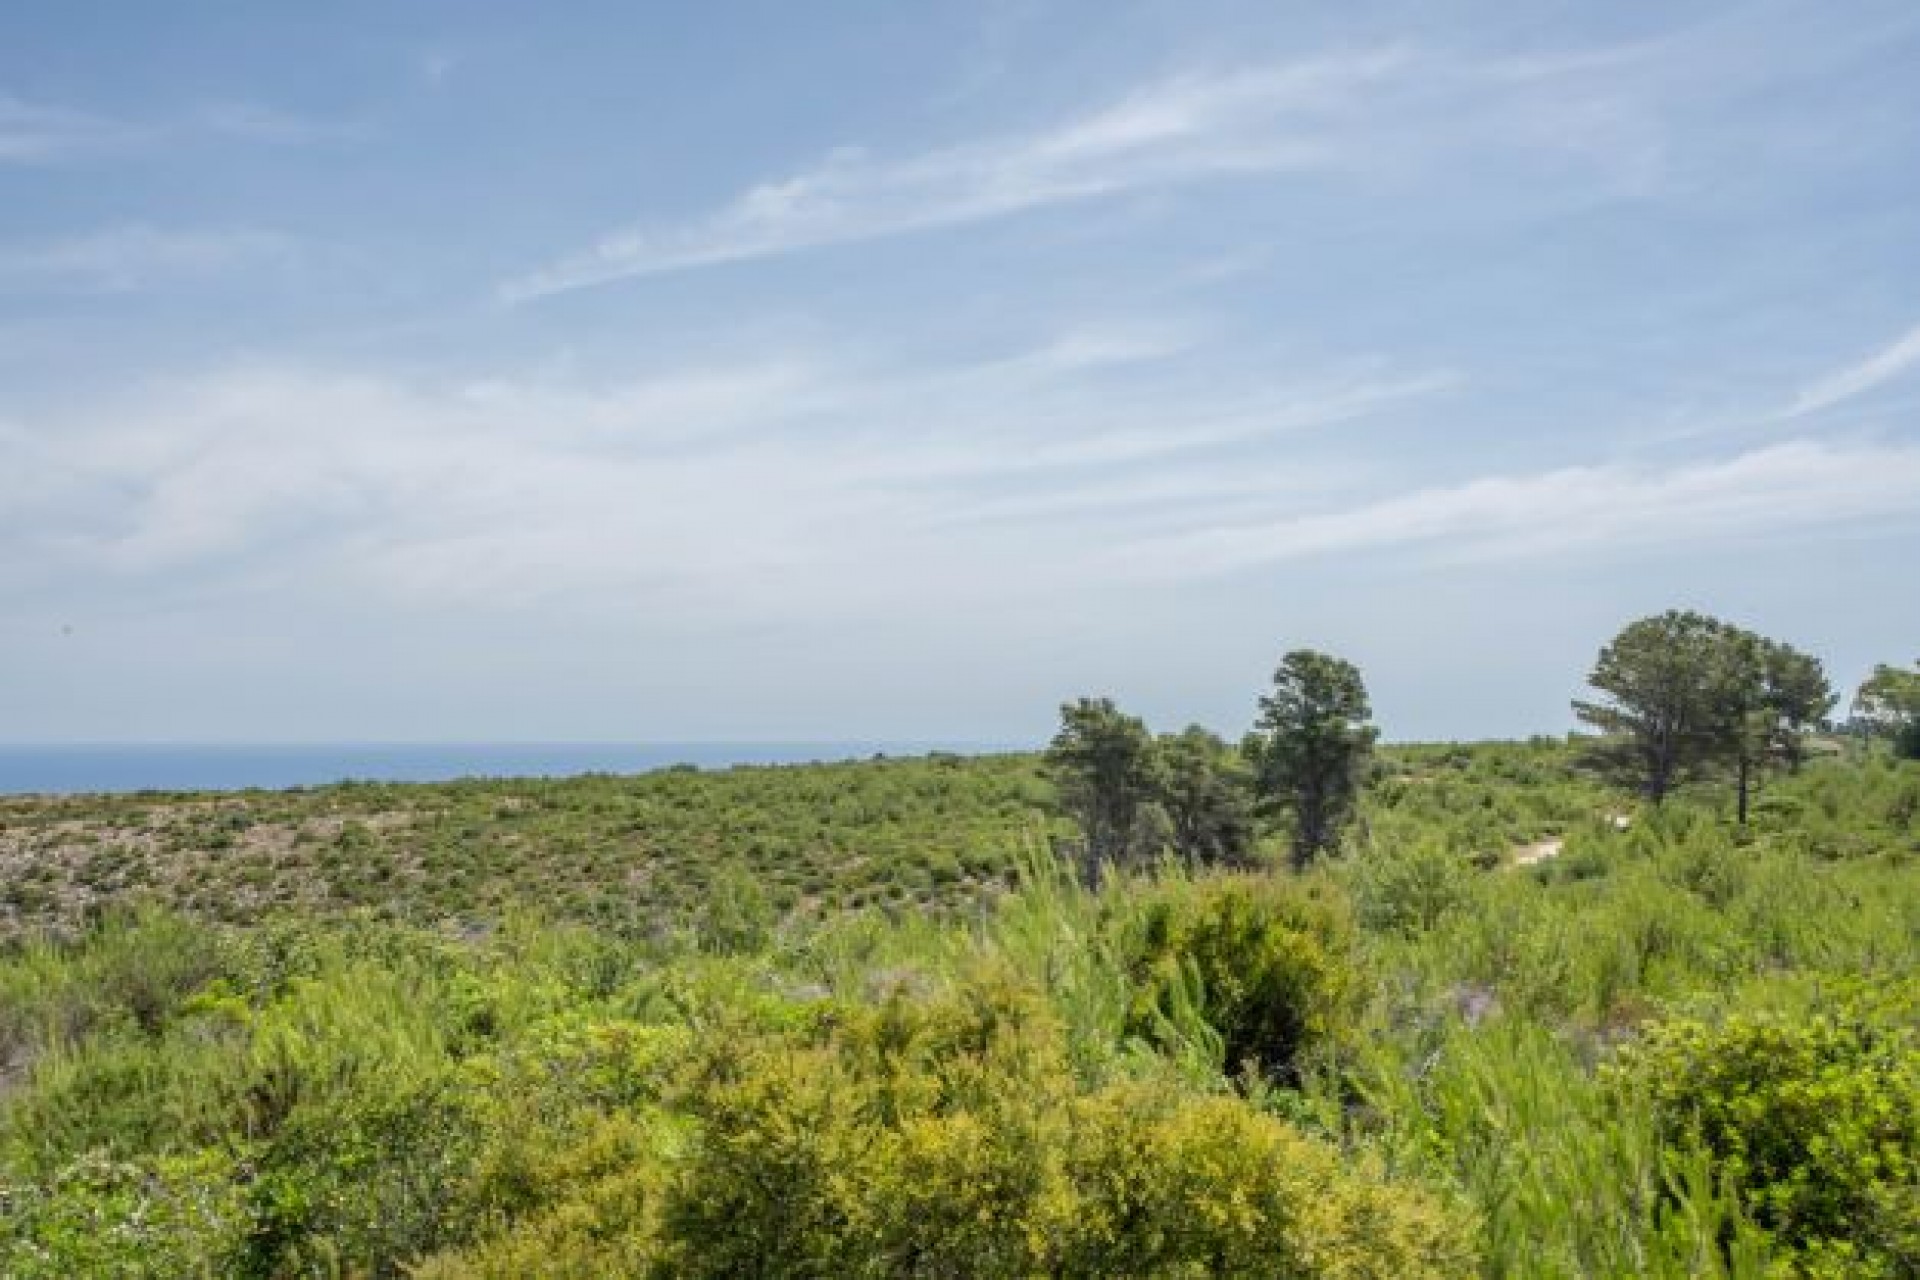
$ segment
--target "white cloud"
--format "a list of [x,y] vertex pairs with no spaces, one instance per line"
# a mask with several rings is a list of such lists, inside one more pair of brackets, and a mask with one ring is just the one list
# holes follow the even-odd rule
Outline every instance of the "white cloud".
[[1796,418],[1819,412],[1865,394],[1901,376],[1920,363],[1920,326],[1915,326],[1888,346],[1862,361],[1819,380],[1802,389],[1780,418]]
[[299,252],[299,242],[283,233],[249,228],[170,230],[135,224],[34,244],[0,245],[0,292],[11,286],[74,288],[90,291],[110,291],[139,287],[161,279],[204,275],[288,261]]
[[0,470],[33,483],[0,492],[0,557],[18,573],[75,573],[83,580],[269,582],[292,576],[411,605],[497,606],[559,601],[575,606],[800,617],[1033,590],[1074,572],[1115,540],[1207,507],[1299,492],[1312,467],[1255,465],[1232,452],[1267,438],[1380,415],[1438,393],[1446,378],[1361,371],[1196,392],[1190,370],[1117,385],[1051,355],[1093,333],[1126,333],[1125,324],[1077,325],[1027,354],[954,368],[870,367],[802,352],[775,353],[725,366],[673,368],[597,384],[504,378],[454,385],[299,368],[242,369],[190,380],[0,432]]
[[1837,447],[1798,440],[1735,456],[1666,470],[1636,469],[1617,465],[1573,467],[1526,475],[1486,477],[1458,485],[1425,489],[1334,511],[1194,531],[1128,547],[1123,556],[1131,564],[1174,575],[1226,572],[1262,564],[1387,548],[1426,548],[1476,558],[1531,558],[1581,547],[1682,548],[1746,535],[1850,523],[1878,517],[1920,517],[1920,447],[1902,445]]

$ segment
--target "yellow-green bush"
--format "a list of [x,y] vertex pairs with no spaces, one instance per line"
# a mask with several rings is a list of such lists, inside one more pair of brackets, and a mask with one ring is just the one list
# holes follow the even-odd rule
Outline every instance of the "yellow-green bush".
[[527,1125],[503,1116],[510,1127],[496,1130],[496,1145],[478,1163],[468,1196],[479,1208],[477,1233],[487,1238],[483,1247],[445,1254],[426,1263],[415,1273],[422,1279],[457,1276],[512,1280],[535,1276],[558,1280],[600,1280],[604,1277],[645,1275],[660,1253],[657,1220],[663,1180],[677,1140],[672,1120],[654,1111],[580,1112],[570,1122]]
[[[1068,1065],[1061,1025],[1030,987],[992,968],[927,1001],[898,996],[871,1010],[840,1010],[807,1033],[714,1037],[691,1062],[678,1104],[696,1119],[678,1155],[655,1136],[631,1138],[630,1164],[600,1162],[607,1135],[593,1138],[595,1158],[557,1157],[542,1176],[571,1190],[567,1201],[504,1227],[488,1244],[438,1259],[423,1274],[440,1278],[515,1274],[752,1277],[845,1276],[1453,1276],[1473,1267],[1469,1229],[1459,1213],[1230,1096],[1196,1097],[1169,1082],[1134,1082],[1083,1093]],[[650,1161],[659,1184],[639,1172]]]
[[1399,1277],[1456,1276],[1471,1272],[1476,1262],[1469,1223],[1428,1196],[1386,1182],[1369,1162],[1352,1159],[1231,1097],[1195,1098],[1148,1086],[1118,1086],[1077,1101],[1072,1109],[1066,1169],[1071,1207],[1048,1273],[1071,1276]]
[[1913,1027],[1844,1004],[1838,1009],[1798,1017],[1774,1013],[1738,1014],[1713,1022],[1681,1017],[1656,1025],[1610,1069],[1618,1088],[1639,1090],[1652,1100],[1664,1145],[1676,1152],[1704,1151],[1758,1223],[1816,1274],[1879,1276],[1913,1275],[1920,1265],[1920,1048]]

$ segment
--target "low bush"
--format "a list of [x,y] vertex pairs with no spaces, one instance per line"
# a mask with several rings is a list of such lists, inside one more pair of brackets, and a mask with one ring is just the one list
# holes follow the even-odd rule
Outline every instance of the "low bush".
[[1331,880],[1233,874],[1194,881],[1174,880],[1146,893],[1138,907],[1138,921],[1129,968],[1136,988],[1127,1029],[1150,1041],[1178,1038],[1188,1012],[1197,1013],[1219,1037],[1224,1069],[1234,1072],[1249,1068],[1277,1082],[1295,1081],[1310,1055],[1332,1049],[1351,1033],[1366,991],[1354,952],[1355,937],[1348,907]]
[[1610,1068],[1618,1088],[1643,1091],[1653,1102],[1664,1147],[1678,1155],[1704,1150],[1756,1222],[1799,1257],[1801,1267],[1817,1275],[1902,1276],[1920,1271],[1920,1043],[1911,1027],[1855,1006],[1801,1016],[1770,1013],[1732,1015],[1714,1022],[1681,1017],[1655,1025]]
[[716,1035],[692,1058],[679,1104],[693,1120],[676,1145],[655,1135],[634,1142],[629,1164],[560,1159],[546,1168],[573,1172],[566,1199],[478,1246],[440,1256],[420,1272],[437,1280],[522,1274],[720,1277],[876,1276],[1454,1276],[1474,1266],[1470,1222],[1458,1211],[1230,1096],[1196,1097],[1167,1082],[1136,1081],[1083,1092],[1068,1065],[1062,1026],[1035,989],[1001,971],[983,972],[929,1001],[897,994],[870,1011],[825,1005],[810,1029],[771,1036]]

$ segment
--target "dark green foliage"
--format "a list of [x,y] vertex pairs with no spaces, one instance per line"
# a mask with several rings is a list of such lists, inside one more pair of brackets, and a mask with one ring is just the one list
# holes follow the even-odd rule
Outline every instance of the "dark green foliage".
[[1061,726],[1047,750],[1046,763],[1064,808],[1080,829],[1083,867],[1091,875],[1103,867],[1139,864],[1158,852],[1161,842],[1150,809],[1159,788],[1159,762],[1151,735],[1142,721],[1119,711],[1110,698],[1083,698],[1061,707]]
[[1907,669],[1881,664],[1859,688],[1852,706],[1853,724],[1869,736],[1883,738],[1889,742],[1897,758],[1920,761],[1920,669]]
[[1242,757],[1213,733],[1196,724],[1177,734],[1163,735],[1156,744],[1159,763],[1156,797],[1166,819],[1174,850],[1190,866],[1243,866],[1250,860],[1253,838],[1251,775]]
[[1871,736],[1894,738],[1920,720],[1920,663],[1915,663],[1915,670],[1880,663],[1858,689],[1852,705],[1853,722]]
[[1836,700],[1818,661],[1783,644],[1735,628],[1722,626],[1717,654],[1711,675],[1716,741],[1709,748],[1731,766],[1735,778],[1737,819],[1742,826],[1747,823],[1750,792],[1760,773],[1775,762],[1796,771],[1805,759],[1805,738],[1811,729],[1824,721]]
[[1836,701],[1818,661],[1783,644],[1693,611],[1671,611],[1631,623],[1602,651],[1588,682],[1608,698],[1604,702],[1575,701],[1575,713],[1602,732],[1592,759],[1609,776],[1658,805],[1679,784],[1724,766],[1734,774],[1739,818],[1744,825],[1751,786],[1758,772],[1776,760],[1795,770],[1804,760],[1806,734],[1825,719]]
[[1779,642],[1760,638],[1762,706],[1767,727],[1766,747],[1770,757],[1791,770],[1797,770],[1805,763],[1808,734],[1825,724],[1838,700],[1819,660]]
[[1342,826],[1350,816],[1378,732],[1368,723],[1371,713],[1360,671],[1349,662],[1304,649],[1286,654],[1275,673],[1271,692],[1261,697],[1259,717],[1243,748],[1255,772],[1259,792],[1270,809],[1290,815],[1292,822],[1292,862],[1299,869],[1334,846]]
[[1602,737],[1594,752],[1595,762],[1613,778],[1658,805],[1677,784],[1700,771],[1718,752],[1722,710],[1716,703],[1715,675],[1722,658],[1726,627],[1717,620],[1691,611],[1672,611],[1629,624],[1602,651],[1588,680],[1608,701],[1573,703],[1578,718],[1600,730]]

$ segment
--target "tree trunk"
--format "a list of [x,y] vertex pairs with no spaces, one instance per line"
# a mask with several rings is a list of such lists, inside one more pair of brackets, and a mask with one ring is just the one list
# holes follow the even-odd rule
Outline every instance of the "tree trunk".
[[1750,772],[1750,761],[1746,752],[1742,751],[1738,758],[1737,781],[1737,822],[1742,827],[1746,827],[1748,820]]
[[1675,765],[1675,753],[1668,734],[1663,731],[1654,742],[1648,763],[1648,772],[1644,790],[1645,797],[1654,807],[1661,804],[1670,788]]

